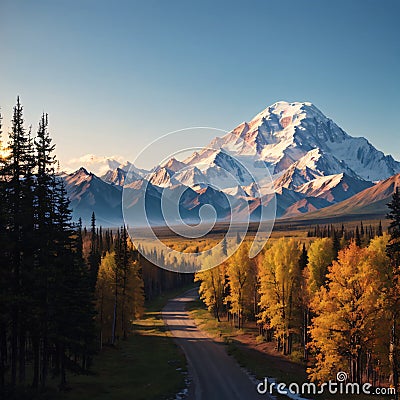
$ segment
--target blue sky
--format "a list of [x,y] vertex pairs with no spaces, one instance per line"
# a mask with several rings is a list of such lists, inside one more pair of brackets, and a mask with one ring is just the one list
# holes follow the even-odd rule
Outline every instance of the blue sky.
[[[28,1],[0,0],[0,103],[7,128],[17,93],[22,97],[27,122],[36,125],[42,110],[49,113],[52,134],[57,145],[57,152],[62,164],[88,153],[105,156],[117,155],[132,160],[147,143],[170,131],[192,126],[210,126],[229,130],[276,101],[311,101],[351,135],[367,137],[376,147],[400,160],[400,136],[397,122],[400,99],[399,63],[400,59],[400,2],[393,0],[357,0],[213,1],[163,0],[129,1],[69,0]],[[199,141],[206,144],[211,136],[205,133]],[[159,155],[154,151],[154,160],[148,160],[149,165],[157,163]]]

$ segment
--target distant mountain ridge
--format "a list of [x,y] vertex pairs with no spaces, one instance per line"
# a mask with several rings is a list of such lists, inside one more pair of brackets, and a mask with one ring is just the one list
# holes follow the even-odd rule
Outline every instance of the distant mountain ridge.
[[387,205],[391,200],[393,194],[397,188],[400,188],[400,174],[397,174],[389,178],[379,182],[373,186],[364,190],[341,202],[302,216],[299,218],[304,219],[321,219],[330,217],[333,218],[340,218],[346,216],[363,216],[367,218],[369,217],[384,216],[388,211]]
[[[135,208],[142,201],[134,196],[140,196],[140,187],[146,182],[152,206],[147,209],[153,223],[163,223],[160,201],[162,191],[186,193],[178,205],[183,218],[189,221],[198,221],[198,213],[200,205],[209,204],[215,207],[218,220],[227,220],[233,212],[240,216],[247,206],[252,220],[259,218],[261,208],[266,207],[276,197],[277,207],[277,217],[294,217],[325,210],[333,209],[354,196],[374,188],[374,182],[384,180],[400,172],[400,164],[389,155],[385,155],[362,137],[356,138],[349,135],[310,102],[280,102],[270,105],[248,122],[244,122],[222,137],[217,137],[207,146],[183,160],[172,158],[148,171],[139,169],[130,163],[120,164],[112,160],[108,163],[114,167],[100,178],[82,169],[64,177],[75,216],[80,215],[85,222],[93,210],[101,221],[108,224],[122,223],[121,199],[123,186],[128,184],[133,194],[131,207]],[[227,208],[222,198],[228,199],[233,205],[232,209]],[[271,171],[272,181],[266,176],[265,166]]]

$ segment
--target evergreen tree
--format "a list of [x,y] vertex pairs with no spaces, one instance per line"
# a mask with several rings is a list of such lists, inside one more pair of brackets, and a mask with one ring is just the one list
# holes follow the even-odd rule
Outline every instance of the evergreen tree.
[[[32,362],[32,389],[45,388],[49,371],[60,376],[60,387],[64,389],[66,382],[66,369],[80,360],[82,369],[88,369],[92,352],[94,336],[94,324],[93,292],[90,288],[88,270],[82,259],[82,241],[80,229],[76,230],[71,222],[71,212],[64,184],[54,173],[55,158],[53,154],[54,148],[47,130],[48,122],[47,115],[42,114],[36,139],[32,141],[31,134],[24,129],[22,106],[18,98],[13,114],[8,156],[0,158],[0,270],[1,274],[0,289],[0,397],[14,397],[17,380],[24,386],[26,362]],[[10,389],[7,393],[3,390],[8,384]]]
[[91,230],[90,247],[90,251],[88,259],[89,266],[90,272],[90,284],[94,292],[96,286],[96,282],[98,274],[100,262],[101,262],[101,254],[99,248],[99,244],[98,235],[96,229],[96,219],[94,211],[91,217]]
[[10,307],[10,316],[11,330],[10,334],[11,348],[11,386],[15,386],[17,381],[17,367],[19,363],[19,382],[25,382],[26,321],[29,316],[31,303],[29,296],[31,285],[31,271],[33,259],[34,218],[33,201],[33,181],[34,163],[32,141],[24,128],[23,109],[18,96],[14,110],[9,144],[10,154],[5,167],[6,180],[5,185],[6,198],[8,211],[7,230],[7,250],[9,257],[7,262],[10,274],[10,291],[9,295],[12,300]]
[[383,234],[382,223],[380,219],[377,233],[377,236],[382,236]]
[[3,279],[0,279],[0,310],[3,310],[0,314],[0,392],[1,394],[5,384],[5,376],[7,361],[7,330],[9,307],[9,287],[8,283],[10,282],[9,271],[7,267],[7,253],[6,249],[7,239],[7,212],[6,177],[5,168],[7,161],[7,157],[1,153],[4,150],[2,140],[2,117],[0,112],[0,194],[1,192],[0,201],[0,275]]
[[303,242],[302,251],[299,260],[300,269],[303,271],[306,267],[308,263],[308,256],[306,247],[304,243]]
[[359,229],[357,224],[355,234],[355,244],[359,247],[361,247],[361,239]]
[[122,247],[122,243],[119,229],[117,232],[117,237],[115,247],[115,252],[114,256],[115,260],[113,274],[113,294],[114,300],[112,329],[111,344],[114,345],[117,337],[117,329],[119,306],[118,308],[119,302],[119,296],[121,277],[121,269]]
[[[388,205],[389,211],[387,218],[391,220],[389,227],[390,236],[390,240],[387,246],[387,254],[391,262],[391,270],[392,284],[390,288],[391,329],[390,342],[390,353],[389,353],[391,372],[390,380],[392,385],[397,389],[399,384],[399,367],[400,361],[399,356],[400,348],[398,333],[398,321],[400,314],[400,195],[399,186],[394,193],[391,201]],[[396,394],[396,399],[399,397]]]
[[334,229],[333,236],[333,242],[334,258],[337,259],[338,253],[340,250],[341,249],[339,235],[338,237],[338,232],[335,230]]
[[[33,283],[33,304],[35,308],[30,322],[32,334],[32,339],[34,370],[32,386],[37,389],[39,382],[39,374],[42,378],[41,384],[44,387],[46,383],[48,360],[49,306],[49,284],[52,280],[52,273],[54,270],[54,231],[55,185],[54,169],[55,157],[53,154],[55,147],[52,142],[47,129],[48,125],[48,116],[44,113],[41,118],[35,142],[37,167],[36,171],[35,192],[35,229],[36,233],[35,238],[35,256],[34,273],[35,279]],[[42,359],[40,363],[40,337],[43,342],[42,355]],[[42,367],[41,375],[39,372],[39,363]]]

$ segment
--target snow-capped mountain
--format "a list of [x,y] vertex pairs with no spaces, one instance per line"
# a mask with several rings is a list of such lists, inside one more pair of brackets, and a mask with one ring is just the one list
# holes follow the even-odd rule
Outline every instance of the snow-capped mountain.
[[322,172],[322,175],[344,172],[351,176],[356,176],[366,180],[375,181],[382,180],[400,171],[400,163],[376,149],[363,137],[356,138],[349,135],[335,123],[324,115],[316,106],[307,102],[295,102],[291,103],[280,101],[268,107],[257,115],[249,122],[244,122],[223,137],[215,139],[208,147],[221,148],[236,156],[251,157],[256,160],[262,160],[269,166],[274,174],[284,171],[294,163],[299,162],[298,168],[303,170],[306,166],[313,170]]
[[136,173],[135,173],[133,169],[129,170],[129,171],[120,167],[115,168],[117,169],[112,170],[108,170],[107,173],[102,176],[101,179],[107,183],[122,188],[124,185],[126,180],[132,181],[135,180],[142,179],[142,176],[141,176]]
[[61,176],[65,183],[67,192],[70,200],[74,219],[81,218],[84,225],[89,225],[92,213],[95,212],[98,223],[104,226],[120,226],[122,221],[121,196],[121,190],[112,185],[105,182],[82,167],[74,173]]
[[172,186],[177,184],[178,182],[173,177],[174,173],[175,172],[170,170],[165,167],[159,167],[153,172],[147,175],[146,178],[150,183],[156,186],[165,188],[166,187]]
[[161,165],[163,167],[170,171],[175,172],[179,171],[186,167],[187,166],[183,163],[177,160],[177,159],[173,157]]
[[400,187],[400,174],[395,175],[377,183],[371,187],[364,190],[341,202],[305,215],[301,218],[319,219],[351,217],[358,218],[362,216],[366,218],[373,218],[378,216],[383,219],[389,210],[387,204],[391,201],[393,193]]
[[308,197],[322,198],[332,203],[338,203],[369,187],[374,186],[371,182],[358,179],[349,176],[344,173],[319,177],[302,185],[296,189],[296,192],[303,194]]
[[199,208],[205,204],[214,205],[219,219],[229,218],[229,211],[226,207],[227,198],[235,206],[230,212],[239,215],[248,207],[252,219],[257,219],[262,209],[276,199],[278,217],[294,216],[327,207],[343,201],[373,186],[373,181],[380,181],[400,172],[400,163],[376,149],[364,137],[353,138],[312,104],[307,102],[286,102],[280,101],[268,107],[248,122],[244,122],[222,137],[217,137],[201,150],[182,160],[172,158],[148,171],[140,169],[128,162],[124,164],[109,163],[111,169],[102,176],[102,180],[82,169],[65,177],[75,214],[97,207],[99,212],[106,213],[121,206],[122,186],[128,187],[132,194],[130,208],[134,211],[143,200],[143,183],[148,188],[149,210],[154,223],[163,223],[160,200],[162,192],[170,193],[185,193],[180,200],[170,196],[171,208],[177,200],[183,218],[193,221],[197,220]]

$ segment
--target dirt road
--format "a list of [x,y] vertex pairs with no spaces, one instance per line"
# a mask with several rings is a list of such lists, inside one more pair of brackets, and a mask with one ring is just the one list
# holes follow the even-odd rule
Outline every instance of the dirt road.
[[189,392],[189,398],[196,400],[236,400],[271,399],[266,395],[258,394],[255,383],[251,381],[249,377],[238,365],[234,359],[227,354],[224,345],[217,343],[211,339],[198,328],[185,309],[186,302],[193,301],[198,295],[195,289],[169,301],[163,310],[163,318],[179,345],[183,350],[188,361],[189,373],[193,382]]

